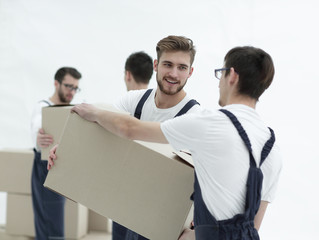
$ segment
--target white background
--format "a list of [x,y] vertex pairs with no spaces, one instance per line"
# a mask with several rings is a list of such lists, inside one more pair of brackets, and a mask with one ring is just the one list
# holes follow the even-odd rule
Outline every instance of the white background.
[[[262,239],[314,239],[318,234],[318,224],[319,208],[317,203],[319,178],[318,169],[318,111],[317,103],[319,74],[318,69],[319,39],[318,35],[319,5],[317,0],[291,1],[279,0],[212,0],[180,1],[164,0],[160,1],[142,0],[41,0],[0,0],[0,148],[31,148],[30,119],[32,108],[37,101],[53,95],[53,75],[60,66],[74,66],[84,75],[80,82],[81,91],[75,98],[76,103],[85,101],[90,103],[103,102],[110,103],[126,92],[123,76],[125,59],[133,52],[143,50],[155,58],[155,46],[159,40],[169,35],[183,35],[192,39],[197,48],[197,53],[194,64],[194,74],[189,80],[185,89],[205,107],[216,108],[218,99],[218,80],[214,78],[214,68],[222,67],[224,54],[232,47],[246,45],[259,47],[267,51],[273,58],[276,70],[274,82],[260,99],[257,110],[267,123],[274,129],[284,157],[284,167],[276,199],[268,208],[260,233]],[[6,193],[0,193],[0,224],[5,223]],[[156,87],[155,74],[152,79],[151,87]]]

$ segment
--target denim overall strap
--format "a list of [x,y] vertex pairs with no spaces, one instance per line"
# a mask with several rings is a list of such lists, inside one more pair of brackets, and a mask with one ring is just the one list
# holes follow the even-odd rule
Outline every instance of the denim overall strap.
[[135,118],[140,119],[142,111],[142,109],[146,100],[147,100],[153,89],[148,89],[144,94],[138,103],[137,106],[135,110],[134,117],[137,117]]
[[[119,224],[120,223],[113,222],[112,233],[113,240],[148,240],[148,239],[129,229]],[[140,119],[142,113],[142,109],[146,100],[147,100],[152,90],[153,89],[148,89],[144,94],[140,100],[135,110],[134,118]],[[177,113],[175,117],[180,116],[184,114],[192,107],[197,104],[199,104],[196,100],[192,99],[192,100],[188,101],[182,109]]]
[[41,100],[40,102],[44,102],[45,103],[49,106],[51,106],[51,104],[47,101],[45,100]]
[[[196,239],[204,240],[213,239],[223,239],[230,240],[234,239],[253,240],[259,240],[258,231],[254,227],[254,217],[259,208],[261,196],[261,191],[263,176],[260,168],[257,168],[253,155],[250,141],[244,129],[236,117],[231,113],[224,109],[219,110],[227,115],[237,130],[245,144],[249,152],[250,165],[247,182],[247,189],[245,207],[245,212],[242,214],[236,214],[233,218],[220,221],[217,221],[207,208],[203,200],[201,191],[197,177],[195,172],[195,183],[194,185],[195,191],[193,195],[194,199],[194,218]],[[270,128],[271,136],[270,138],[266,143],[262,151],[262,163],[268,155],[274,143],[275,138],[272,130]]]
[[185,105],[175,116],[176,117],[180,116],[184,114],[195,105],[197,104],[200,105],[195,99],[192,99],[188,101]]

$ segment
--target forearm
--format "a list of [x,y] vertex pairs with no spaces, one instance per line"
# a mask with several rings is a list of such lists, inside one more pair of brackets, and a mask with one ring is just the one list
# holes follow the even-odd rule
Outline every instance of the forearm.
[[268,205],[268,202],[264,201],[261,201],[259,209],[256,215],[255,214],[254,224],[256,229],[259,230],[260,227],[264,216]]
[[105,111],[102,110],[97,112],[96,117],[96,122],[104,128],[116,135],[127,139],[136,140],[148,141],[162,143],[168,143],[160,128],[160,123],[156,122],[147,122],[141,121],[133,117],[128,115]]
[[109,131],[116,135],[127,139],[136,140],[148,141],[162,143],[167,143],[166,139],[160,128],[160,123],[156,122],[147,122],[141,121],[131,116],[125,114],[117,113],[100,109],[88,104],[79,104],[81,105],[74,106],[71,110],[77,113],[83,118],[87,120],[92,122],[96,122],[104,128]]
[[137,136],[134,135],[134,129],[137,128],[138,122],[139,120],[136,119],[128,115],[102,110],[98,110],[96,113],[96,122],[104,128],[109,131],[118,136],[128,139],[136,139]]

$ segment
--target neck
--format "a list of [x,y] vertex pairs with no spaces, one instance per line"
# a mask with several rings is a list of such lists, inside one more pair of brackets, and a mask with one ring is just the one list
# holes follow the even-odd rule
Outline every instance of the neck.
[[256,109],[256,103],[257,103],[256,99],[250,98],[251,97],[241,96],[237,96],[235,97],[234,97],[228,100],[226,105],[235,104],[241,104],[245,105],[254,109]]
[[56,92],[52,97],[49,98],[50,101],[55,105],[60,105],[67,104],[69,103],[61,102],[61,101],[58,95],[57,94]]
[[128,92],[130,90],[135,90],[146,89],[148,88],[148,84],[140,83],[136,83],[134,84],[133,84],[129,87],[127,88]]
[[158,108],[163,108],[161,109],[170,108],[176,105],[186,96],[186,92],[183,90],[173,95],[168,95],[164,93],[158,88],[157,87],[155,98],[155,103]]

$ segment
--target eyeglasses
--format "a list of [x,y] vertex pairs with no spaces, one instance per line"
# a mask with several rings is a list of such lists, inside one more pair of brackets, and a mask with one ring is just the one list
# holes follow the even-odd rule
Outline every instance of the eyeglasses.
[[80,92],[81,89],[77,87],[75,87],[71,84],[62,84],[71,91],[75,90],[73,91],[77,92]]
[[222,76],[222,71],[226,71],[231,69],[229,68],[219,68],[221,69],[217,69],[213,70],[215,71],[215,77],[220,80]]

